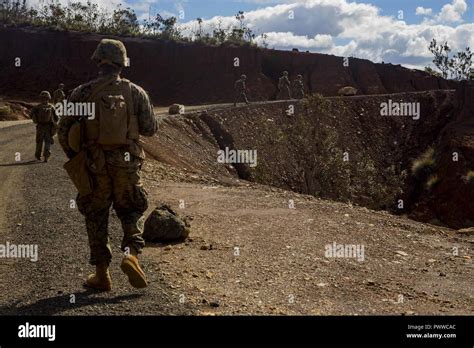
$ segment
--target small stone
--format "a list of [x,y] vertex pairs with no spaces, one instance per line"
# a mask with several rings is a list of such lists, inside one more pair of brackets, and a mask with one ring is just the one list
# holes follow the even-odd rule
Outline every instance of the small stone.
[[371,286],[375,285],[375,281],[369,279],[369,280],[366,281],[366,284]]
[[441,277],[446,277],[446,273],[440,272],[439,275]]
[[209,304],[210,306],[216,308],[220,306],[219,302],[217,301],[211,301]]
[[408,256],[408,254],[406,252],[402,251],[396,251],[395,253],[402,256]]
[[323,287],[327,286],[327,283],[318,283],[317,286],[319,287]]

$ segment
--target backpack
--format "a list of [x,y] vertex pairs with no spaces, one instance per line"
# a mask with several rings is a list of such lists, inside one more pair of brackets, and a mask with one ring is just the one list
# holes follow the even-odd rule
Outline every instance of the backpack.
[[53,117],[52,112],[53,114],[52,107],[49,105],[45,106],[42,106],[38,108],[37,117],[37,122],[40,123],[48,123],[53,122]]
[[100,145],[126,145],[130,143],[129,140],[138,140],[138,122],[136,116],[134,116],[132,94],[130,81],[123,79],[116,79],[104,84],[99,85],[92,93],[90,100],[95,103],[95,119],[86,121],[86,132],[88,140],[93,140]]
[[168,205],[162,203],[152,211],[146,220],[144,226],[143,238],[148,242],[160,243],[165,243],[175,241],[182,241],[187,238],[190,232],[190,225],[188,219],[179,217]]

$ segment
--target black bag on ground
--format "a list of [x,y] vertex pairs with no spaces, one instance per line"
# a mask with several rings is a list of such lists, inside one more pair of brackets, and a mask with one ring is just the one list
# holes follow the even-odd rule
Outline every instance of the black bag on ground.
[[189,228],[190,226],[187,220],[180,218],[167,204],[161,204],[153,210],[146,220],[145,222],[143,238],[148,242],[152,242],[157,243],[161,242],[184,241],[188,236],[190,231]]

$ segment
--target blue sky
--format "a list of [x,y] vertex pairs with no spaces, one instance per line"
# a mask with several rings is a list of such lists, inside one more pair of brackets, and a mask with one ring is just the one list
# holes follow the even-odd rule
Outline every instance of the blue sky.
[[[111,9],[118,3],[133,8],[141,19],[148,18],[148,10],[152,8],[152,14],[158,12],[165,17],[173,15],[179,17],[180,9],[185,18],[178,18],[180,27],[186,35],[192,36],[197,30],[196,18],[200,17],[204,19],[203,28],[205,32],[211,32],[218,24],[225,29],[237,25],[234,15],[240,10],[245,11],[245,24],[257,34],[266,33],[266,39],[258,36],[256,41],[260,44],[265,44],[270,48],[289,50],[293,48],[348,57],[352,56],[379,62],[383,61],[419,69],[431,64],[432,56],[428,49],[429,42],[434,38],[440,41],[448,41],[454,52],[467,46],[474,48],[474,0],[101,0],[99,5]],[[35,3],[41,0],[30,0]],[[291,11],[294,17],[288,16]],[[399,17],[402,10],[403,18]],[[68,0],[55,0],[63,2]]]
[[[290,3],[294,1],[274,1],[270,0],[266,1],[253,0],[186,0],[180,1],[166,0],[146,1],[150,3],[154,10],[159,12],[166,11],[172,13],[176,13],[176,5],[179,4],[185,9],[186,15],[186,19],[205,18],[211,18],[215,16],[230,16],[241,10],[246,12],[280,3]],[[388,16],[398,16],[398,11],[403,9],[406,23],[414,24],[420,21],[420,17],[415,14],[417,7],[431,8],[435,12],[439,12],[444,5],[449,3],[449,1],[437,0],[353,0],[352,2],[363,4],[371,4],[376,6],[381,9],[381,14]],[[131,0],[126,2],[132,6],[143,4],[145,1],[135,0]],[[473,6],[473,1],[465,1],[469,5]],[[469,13],[466,13],[465,19],[469,21]],[[472,10],[471,12],[471,23],[472,21]]]

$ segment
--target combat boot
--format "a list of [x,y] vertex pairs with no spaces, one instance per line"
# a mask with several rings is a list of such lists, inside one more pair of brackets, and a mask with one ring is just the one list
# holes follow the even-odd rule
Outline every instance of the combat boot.
[[44,162],[47,163],[49,158],[50,157],[44,157]]
[[92,288],[101,291],[111,291],[112,283],[109,271],[108,270],[108,264],[103,263],[96,265],[96,273],[89,275],[85,284],[86,287]]
[[141,268],[138,261],[137,255],[138,253],[132,248],[130,254],[125,256],[122,261],[121,266],[122,271],[127,275],[130,283],[134,288],[143,288],[147,287],[148,283],[145,274]]

